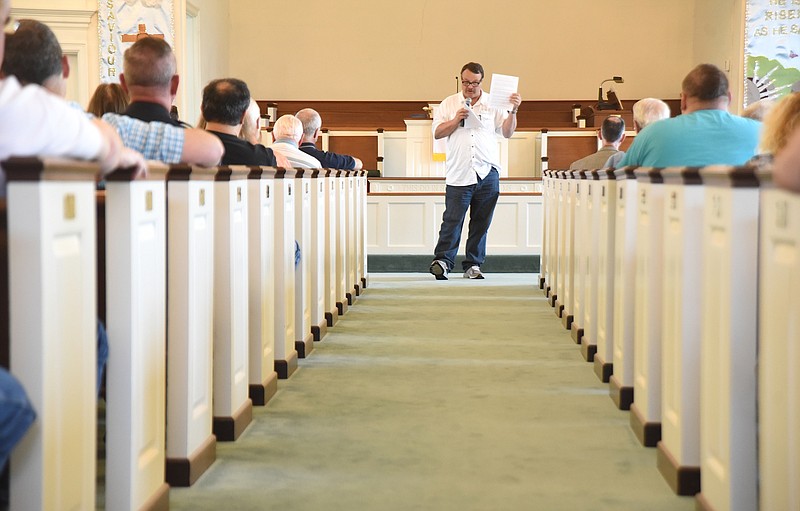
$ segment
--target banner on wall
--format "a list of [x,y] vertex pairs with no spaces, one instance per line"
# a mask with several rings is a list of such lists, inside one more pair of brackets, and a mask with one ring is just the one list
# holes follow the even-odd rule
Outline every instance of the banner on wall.
[[173,0],[99,0],[98,19],[98,26],[100,42],[100,79],[102,83],[119,82],[119,75],[122,71],[122,60],[124,51],[140,37],[150,36],[163,37],[172,47],[174,43],[174,21]]
[[794,91],[800,91],[800,0],[746,0],[746,8],[744,80],[744,107],[762,99],[775,99]]

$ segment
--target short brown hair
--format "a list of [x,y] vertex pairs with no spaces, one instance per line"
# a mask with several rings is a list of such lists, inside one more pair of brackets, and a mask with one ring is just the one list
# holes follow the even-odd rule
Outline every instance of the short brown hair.
[[724,72],[717,67],[711,64],[700,64],[690,71],[684,79],[682,83],[682,92],[688,97],[696,98],[705,101],[713,100],[728,94],[729,88],[728,80]]
[[480,74],[482,80],[485,76],[484,70],[481,64],[474,62],[469,62],[462,67],[461,72],[462,74],[466,69],[475,74]]
[[765,117],[761,137],[761,149],[767,153],[775,154],[782,150],[786,145],[789,138],[800,124],[800,93],[790,93],[784,97],[774,105]]

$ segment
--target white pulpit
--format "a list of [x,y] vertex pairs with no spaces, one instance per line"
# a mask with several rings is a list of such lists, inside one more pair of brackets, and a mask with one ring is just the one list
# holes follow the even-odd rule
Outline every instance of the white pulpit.
[[445,161],[439,157],[435,162],[433,153],[432,119],[405,119],[406,129],[406,177],[445,177]]

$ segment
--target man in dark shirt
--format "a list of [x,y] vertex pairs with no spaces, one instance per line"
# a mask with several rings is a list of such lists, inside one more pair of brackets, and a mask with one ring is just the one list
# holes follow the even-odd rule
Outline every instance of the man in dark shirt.
[[157,121],[178,126],[189,127],[187,124],[171,117],[170,111],[178,89],[179,77],[176,73],[177,66],[176,59],[171,47],[163,39],[152,37],[144,37],[137,40],[124,54],[123,72],[120,76],[120,84],[130,97],[130,104],[124,114],[147,122]]
[[245,82],[241,80],[232,78],[212,80],[204,89],[201,107],[202,114],[206,122],[206,130],[217,136],[222,142],[225,148],[225,153],[222,159],[222,165],[256,165],[290,167],[289,163],[283,158],[277,158],[271,149],[259,144],[253,144],[238,137],[245,114],[250,104],[250,92]]
[[324,168],[351,170],[360,170],[363,166],[361,160],[354,157],[321,150],[316,147],[316,143],[319,136],[322,122],[321,117],[316,111],[310,108],[306,108],[297,112],[296,117],[303,123],[303,138],[299,147],[300,150],[318,159]]

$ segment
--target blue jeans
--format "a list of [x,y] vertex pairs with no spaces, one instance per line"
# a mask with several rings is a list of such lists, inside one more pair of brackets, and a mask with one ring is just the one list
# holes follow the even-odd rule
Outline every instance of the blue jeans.
[[102,380],[109,353],[109,348],[107,334],[102,322],[98,317],[97,322],[97,331],[96,335],[97,341],[97,367],[96,394],[99,397],[102,386]]
[[449,270],[453,269],[459,245],[462,228],[467,209],[470,213],[468,237],[466,244],[465,258],[461,266],[465,270],[474,265],[481,266],[485,260],[486,250],[486,238],[493,214],[499,195],[499,174],[494,167],[484,179],[478,178],[478,183],[466,186],[446,186],[445,209],[439,234],[439,238],[434,253],[435,259],[445,261]]
[[0,368],[0,470],[6,464],[11,452],[36,418],[36,414],[21,384],[9,373],[4,369]]

